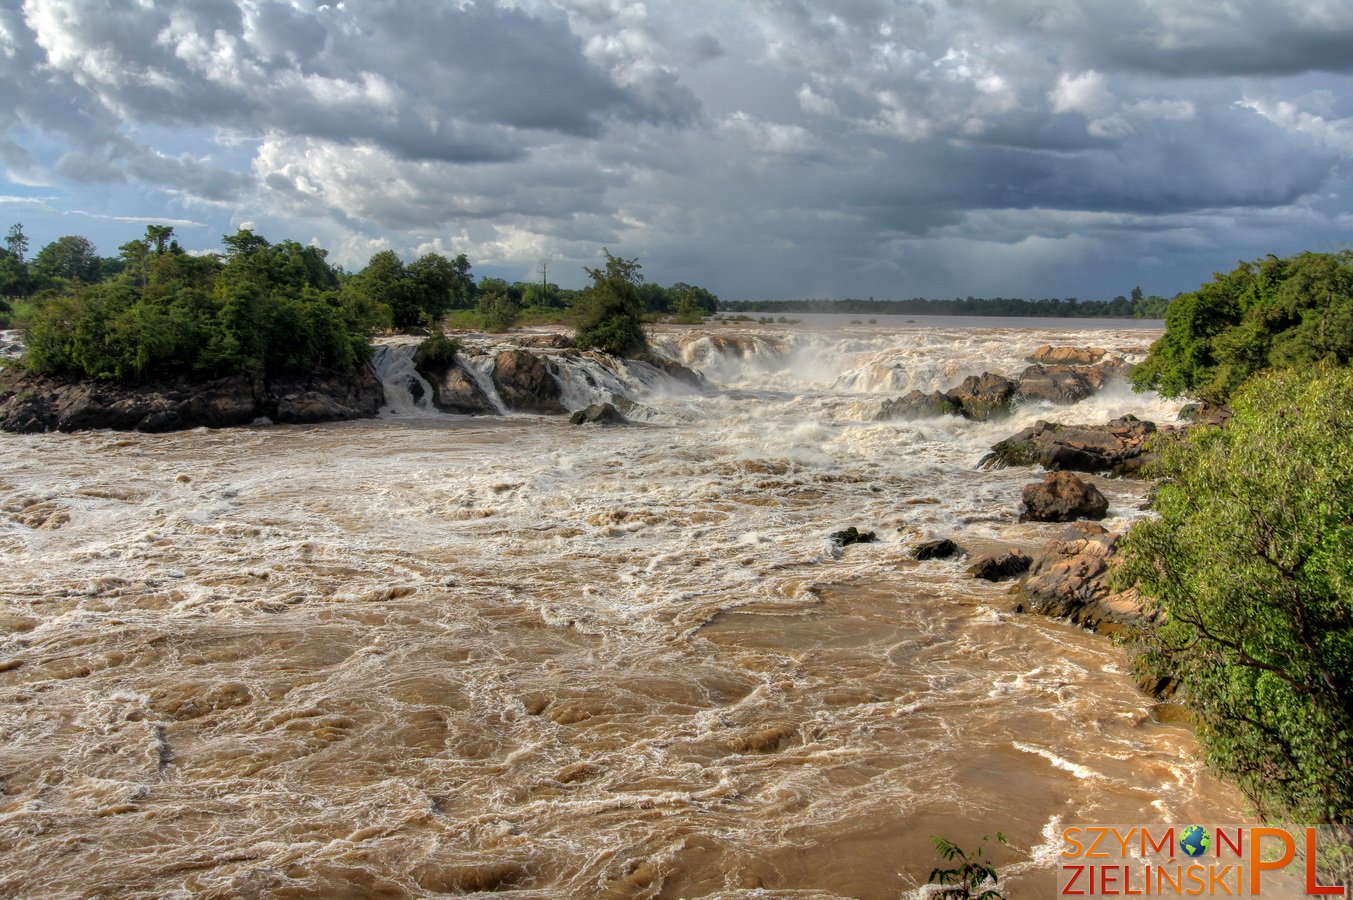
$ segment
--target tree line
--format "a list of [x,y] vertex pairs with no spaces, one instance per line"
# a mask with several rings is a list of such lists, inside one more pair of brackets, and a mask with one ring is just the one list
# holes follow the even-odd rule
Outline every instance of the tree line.
[[892,300],[858,299],[822,299],[724,302],[720,308],[732,312],[776,312],[829,313],[863,315],[920,315],[1042,317],[1072,318],[1106,317],[1154,319],[1163,318],[1170,301],[1157,295],[1145,296],[1138,286],[1129,295],[1102,301],[1082,301],[1077,298],[1024,299],[1020,298],[965,298],[943,299],[916,298]]
[[362,270],[350,273],[328,262],[326,250],[289,240],[273,243],[248,228],[223,236],[221,253],[185,253],[170,226],[150,225],[143,236],[122,245],[116,257],[101,257],[87,238],[66,235],[46,245],[31,258],[21,224],[11,227],[0,255],[0,327],[21,324],[26,331],[26,366],[41,372],[133,382],[172,376],[265,375],[351,366],[370,357],[372,335],[387,330],[439,330],[446,323],[503,332],[530,315],[577,325],[579,347],[638,353],[645,346],[643,321],[668,314],[690,322],[715,311],[719,298],[705,289],[680,282],[667,288],[645,282],[638,262],[606,253],[604,266],[585,269],[593,283],[580,290],[561,289],[557,284],[474,279],[467,257],[428,253],[406,264],[394,250],[379,251]]

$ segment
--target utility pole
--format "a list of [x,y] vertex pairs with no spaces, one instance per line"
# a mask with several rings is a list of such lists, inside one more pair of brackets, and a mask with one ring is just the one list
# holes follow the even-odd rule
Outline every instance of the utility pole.
[[549,301],[547,277],[548,259],[542,259],[539,264],[539,268],[541,279],[542,290],[540,303],[549,306]]

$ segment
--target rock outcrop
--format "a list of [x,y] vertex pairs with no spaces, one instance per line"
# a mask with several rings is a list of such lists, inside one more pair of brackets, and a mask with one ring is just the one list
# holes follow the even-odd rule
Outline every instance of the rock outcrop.
[[1066,522],[1081,519],[1101,519],[1105,517],[1108,507],[1108,500],[1097,487],[1084,481],[1069,471],[1048,472],[1041,483],[1026,484],[1022,492],[1023,508],[1019,521]]
[[1142,609],[1135,591],[1115,592],[1108,583],[1111,561],[1118,536],[1093,523],[1083,522],[1073,526],[1057,539],[1046,544],[1036,556],[1026,578],[1020,586],[1015,610],[1067,619],[1088,628],[1105,633],[1115,632],[1142,618]]
[[560,385],[547,358],[522,349],[516,348],[501,351],[496,355],[492,378],[499,394],[508,409],[519,411],[541,413],[568,413],[562,403]]
[[385,400],[382,385],[369,365],[363,364],[347,370],[254,379],[238,376],[204,381],[187,378],[138,385],[41,375],[20,370],[7,370],[0,374],[0,430],[28,433],[96,429],[154,432],[167,432],[204,426],[214,428],[247,425],[263,417],[278,423],[304,424],[375,416]]
[[432,404],[439,410],[452,414],[493,415],[499,412],[466,367],[459,357],[450,365],[439,365],[422,368],[418,370],[433,388]]
[[1123,377],[1128,367],[1120,359],[1112,358],[1093,366],[1065,365],[1032,365],[1025,369],[1018,378],[1017,399],[1022,402],[1046,401],[1058,404],[1072,404],[1091,396],[1104,388],[1113,377]]
[[958,408],[960,414],[971,420],[983,421],[1008,414],[1010,403],[1017,391],[1017,384],[998,374],[985,372],[980,376],[969,376],[957,387],[952,389],[945,394]]
[[1097,362],[1106,356],[1107,351],[1097,347],[1055,347],[1046,344],[1039,347],[1026,358],[1029,362],[1046,365],[1060,365],[1087,366]]
[[1148,438],[1158,430],[1153,423],[1127,415],[1103,425],[1065,425],[1040,421],[1018,433],[993,445],[992,451],[978,463],[983,468],[998,468],[1039,464],[1050,471],[1067,470],[1093,473],[1106,472],[1116,475],[1135,475],[1147,460],[1143,455]]
[[867,532],[858,530],[855,526],[851,526],[843,530],[830,534],[831,541],[841,547],[853,544],[873,543],[877,541],[877,535],[871,531]]

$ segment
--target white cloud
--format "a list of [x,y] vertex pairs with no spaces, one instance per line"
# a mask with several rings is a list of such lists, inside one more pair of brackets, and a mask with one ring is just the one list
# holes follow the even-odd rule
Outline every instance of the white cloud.
[[1090,70],[1074,75],[1066,73],[1059,75],[1056,86],[1049,95],[1055,113],[1077,112],[1091,116],[1096,116],[1114,107],[1114,99],[1108,90],[1106,78],[1099,72]]

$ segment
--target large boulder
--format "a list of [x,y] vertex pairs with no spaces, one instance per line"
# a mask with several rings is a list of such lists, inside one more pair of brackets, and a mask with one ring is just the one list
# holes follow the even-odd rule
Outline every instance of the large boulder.
[[437,409],[447,413],[472,415],[497,414],[497,410],[489,398],[458,357],[453,363],[421,368],[420,372],[433,388],[432,403]]
[[959,412],[966,418],[978,421],[1008,415],[1010,403],[1016,392],[1016,384],[998,374],[985,372],[980,376],[969,376],[958,386],[946,392],[946,396],[959,407]]
[[1070,404],[1078,402],[1102,390],[1113,377],[1123,375],[1127,367],[1121,360],[1113,358],[1092,366],[1050,365],[1032,365],[1025,369],[1018,378],[1017,398],[1022,402],[1037,401],[1046,401],[1059,404]]
[[945,394],[934,392],[927,394],[916,389],[903,396],[884,400],[875,419],[882,420],[930,418],[948,414],[959,414],[961,407],[960,403]]
[[1024,509],[1020,517],[1020,521],[1065,522],[1083,518],[1102,519],[1107,513],[1108,501],[1100,490],[1092,484],[1087,483],[1071,472],[1059,471],[1047,473],[1042,482],[1025,485],[1022,494]]
[[1001,468],[1013,465],[1040,465],[1051,471],[1066,470],[1085,472],[1107,472],[1117,475],[1131,475],[1137,473],[1145,460],[1143,456],[1147,439],[1158,430],[1153,423],[1127,415],[1103,425],[1066,425],[1041,421],[992,446],[992,451],[978,463],[983,468]]
[[497,353],[492,377],[499,394],[507,408],[513,410],[540,413],[568,413],[561,401],[561,390],[560,385],[547,359],[523,349],[508,349]]
[[1046,344],[1039,347],[1026,358],[1029,362],[1047,365],[1057,365],[1088,366],[1102,359],[1107,353],[1104,349],[1096,347],[1055,347]]
[[946,559],[963,553],[962,548],[951,539],[945,538],[925,541],[916,546],[912,553],[913,559],[920,561]]

